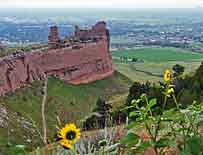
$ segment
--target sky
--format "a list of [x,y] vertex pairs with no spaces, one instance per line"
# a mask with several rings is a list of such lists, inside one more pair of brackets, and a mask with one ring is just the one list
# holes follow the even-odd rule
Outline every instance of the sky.
[[191,8],[201,6],[203,6],[203,0],[0,0],[0,8]]

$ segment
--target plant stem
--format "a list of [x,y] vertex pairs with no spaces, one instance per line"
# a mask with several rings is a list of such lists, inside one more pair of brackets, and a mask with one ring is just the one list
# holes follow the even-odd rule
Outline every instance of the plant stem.
[[175,103],[178,110],[180,110],[179,105],[174,94],[172,94],[173,99]]
[[[145,94],[145,98],[147,105],[149,104],[148,100]],[[152,113],[151,109],[149,109],[150,115],[153,116]]]
[[[38,128],[36,123],[32,118],[32,116],[31,118],[28,114],[27,117],[27,118],[31,120],[33,126],[36,130],[36,132],[37,132],[39,136],[42,141],[43,143],[44,141],[43,140],[43,136],[42,135],[39,128]],[[26,115],[26,114],[25,113],[25,115]]]
[[155,133],[155,140],[156,140],[160,129],[161,117],[159,117],[156,128]]
[[[161,117],[159,117],[155,131],[155,137],[154,138],[156,143],[158,135],[160,129]],[[155,151],[157,155],[159,154],[158,148],[155,146]]]
[[183,131],[183,141],[184,145],[183,146],[185,150],[186,144],[186,138],[185,127],[183,123],[180,124],[184,130]]
[[167,101],[167,96],[164,97],[164,102],[162,111],[164,111]]
[[[153,142],[156,143],[156,137],[154,137],[145,119],[144,124],[145,122],[145,127],[147,130]],[[156,155],[159,155],[158,148],[155,146],[154,148]]]
[[105,155],[105,149],[103,145],[103,151],[102,155]]

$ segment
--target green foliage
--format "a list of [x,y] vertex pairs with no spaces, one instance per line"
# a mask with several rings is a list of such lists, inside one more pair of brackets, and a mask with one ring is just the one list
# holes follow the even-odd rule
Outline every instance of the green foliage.
[[128,147],[132,147],[136,145],[139,141],[139,136],[131,132],[132,133],[130,133],[125,137],[122,139],[121,138],[120,144],[126,145]]
[[[198,102],[198,103],[203,102],[203,77],[202,79],[203,71],[203,64],[201,64],[194,74],[190,75],[187,75],[183,77],[182,76],[174,79],[172,83],[175,87],[175,93],[177,97],[177,101],[181,104],[180,106],[184,108],[191,104],[194,100]],[[165,93],[162,88],[166,86],[164,84],[163,82],[155,83],[151,83],[149,82],[143,83],[136,82],[130,87],[126,105],[131,105],[132,100],[135,99],[135,100],[139,98],[139,96],[143,93],[147,94],[147,95],[149,99],[156,98],[157,100],[157,104],[156,109],[158,113],[159,111],[159,107],[162,106],[163,102],[164,102],[164,98],[162,93]],[[166,108],[173,108],[175,105],[172,99],[168,99]],[[179,74],[181,73],[176,73]]]
[[[136,154],[141,153],[148,148],[152,149],[156,155],[163,155],[167,149],[165,148],[169,148],[180,151],[181,155],[202,155],[203,151],[203,134],[202,130],[203,124],[203,103],[199,103],[195,102],[187,107],[186,109],[180,109],[179,104],[178,104],[174,93],[170,94],[162,93],[166,96],[163,104],[163,108],[159,114],[153,112],[155,107],[157,103],[157,99],[152,99],[148,101],[148,98],[146,94],[141,95],[139,99],[133,100],[131,105],[125,108],[134,110],[129,113],[129,117],[133,117],[129,125],[127,126],[129,131],[128,135],[122,139],[121,139],[120,143],[125,146],[127,152],[130,152]],[[167,101],[171,96],[176,106],[177,107],[165,111],[165,106]],[[144,135],[147,135],[147,139],[143,138],[138,132],[137,134],[135,129],[141,127],[139,126],[144,126],[143,130],[145,131]],[[167,82],[164,88],[166,93],[167,91],[172,86]],[[145,103],[140,107],[139,102]]]
[[190,51],[174,48],[142,48],[144,49],[139,49],[121,50],[113,52],[112,51],[112,56],[115,57],[129,57],[133,58],[142,59],[146,61],[158,62],[173,61],[179,61],[183,60],[184,61],[188,60],[201,59],[203,58],[203,55],[201,54],[197,54],[193,53]]
[[129,90],[129,94],[127,100],[127,105],[130,105],[133,99],[137,99],[142,95],[140,94],[147,93],[148,93],[151,87],[151,83],[147,82],[144,84],[138,82],[134,82],[132,86],[131,86]]
[[188,137],[185,142],[185,148],[182,150],[181,155],[202,155],[203,151],[203,141],[202,137],[194,135],[192,137]]
[[26,155],[25,148],[25,146],[21,145],[17,145],[15,146],[9,146],[7,149],[7,154],[10,155]]
[[[61,119],[62,123],[73,122],[77,123],[82,128],[82,124],[81,120],[90,113],[95,106],[98,97],[102,97],[106,100],[110,99],[112,96],[126,93],[128,91],[128,87],[131,83],[131,81],[120,73],[115,71],[114,75],[111,76],[103,80],[96,81],[88,84],[75,85],[69,84],[52,77],[49,78],[48,85],[48,94],[47,101],[46,114],[48,130],[49,141],[53,142],[55,137],[57,120],[56,119],[56,115]],[[9,116],[9,130],[15,131],[9,133],[9,138],[8,136],[7,128],[0,128],[0,148],[2,149],[6,147],[5,144],[7,142],[8,138],[15,142],[17,144],[22,144],[28,146],[29,151],[35,147],[42,145],[39,136],[36,131],[34,126],[28,128],[24,128],[23,124],[17,123],[22,117],[28,124],[32,124],[32,118],[41,132],[42,131],[41,118],[41,108],[42,96],[41,92],[42,88],[42,83],[37,81],[28,87],[22,88],[16,91],[16,92],[4,97],[0,97],[0,104],[6,107]],[[27,139],[31,139],[32,143],[26,142]],[[116,103],[112,106],[116,105]]]
[[106,126],[109,126],[109,121],[111,118],[112,108],[113,107],[104,100],[100,98],[99,97],[96,103],[96,105],[92,112],[90,116],[84,120],[83,127],[84,130],[88,130],[92,129],[103,128]]
[[177,64],[172,67],[172,68],[174,72],[173,76],[176,77],[177,77],[183,74],[184,72],[184,66]]
[[106,115],[110,113],[112,108],[113,107],[104,100],[100,98],[99,97],[96,103],[96,106],[93,110],[93,112],[97,112],[102,115]]

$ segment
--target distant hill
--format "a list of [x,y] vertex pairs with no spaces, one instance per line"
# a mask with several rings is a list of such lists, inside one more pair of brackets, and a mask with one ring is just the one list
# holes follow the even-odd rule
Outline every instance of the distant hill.
[[[48,96],[46,106],[46,110],[48,125],[48,134],[50,139],[53,139],[56,132],[56,115],[59,116],[62,122],[76,122],[79,126],[80,124],[79,120],[83,119],[91,111],[95,104],[98,97],[102,97],[107,100],[111,98],[115,95],[121,95],[127,93],[129,87],[132,83],[128,78],[116,71],[114,75],[102,80],[87,84],[80,85],[76,86],[71,84],[68,84],[52,77],[51,76],[48,82]],[[39,134],[34,126],[37,126],[41,132],[41,112],[42,92],[41,94],[42,86],[42,82],[35,82],[28,87],[20,89],[16,92],[5,97],[0,97],[0,110],[5,112],[6,117],[8,118],[9,122],[0,115],[0,126],[3,119],[4,123],[4,128],[0,128],[0,152],[2,152],[8,142],[14,144],[22,144],[26,145],[30,147],[40,145],[39,139]],[[114,104],[120,100],[117,100]]]

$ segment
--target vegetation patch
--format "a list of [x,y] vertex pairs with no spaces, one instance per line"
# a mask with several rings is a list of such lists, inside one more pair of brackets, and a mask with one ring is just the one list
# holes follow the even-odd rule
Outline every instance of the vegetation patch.
[[[59,117],[62,122],[73,122],[80,126],[80,120],[89,114],[94,107],[98,98],[101,97],[106,100],[110,99],[113,95],[117,94],[124,94],[128,91],[128,87],[132,84],[131,80],[130,80],[118,72],[115,71],[114,75],[103,80],[96,81],[88,84],[76,85],[68,84],[55,78],[50,77],[48,83],[48,93],[46,107],[46,114],[48,130],[48,135],[49,141],[52,141],[56,132],[57,117]],[[42,82],[35,82],[28,87],[20,89],[16,92],[5,97],[0,97],[0,104],[7,108],[9,120],[9,126],[4,128],[0,128],[0,144],[1,152],[6,147],[8,143],[15,144],[21,144],[32,147],[35,146],[40,146],[42,143],[39,134],[36,129],[37,127],[40,132],[42,131],[41,104],[42,103]],[[25,122],[22,124],[16,122],[18,122]]]
[[170,61],[168,62],[153,62],[135,63],[130,63],[114,62],[114,68],[123,74],[127,77],[134,81],[143,82],[149,81],[154,82],[163,81],[162,75],[165,69],[169,68],[172,69],[175,64],[179,64],[185,67],[185,70],[184,74],[194,73],[194,72],[199,66],[201,64],[200,61]]
[[133,58],[141,59],[145,61],[157,62],[174,61],[181,61],[192,60],[203,59],[203,54],[196,53],[192,53],[191,51],[181,49],[173,48],[145,48],[141,49],[120,50],[112,52],[112,56],[122,58],[122,57]]

